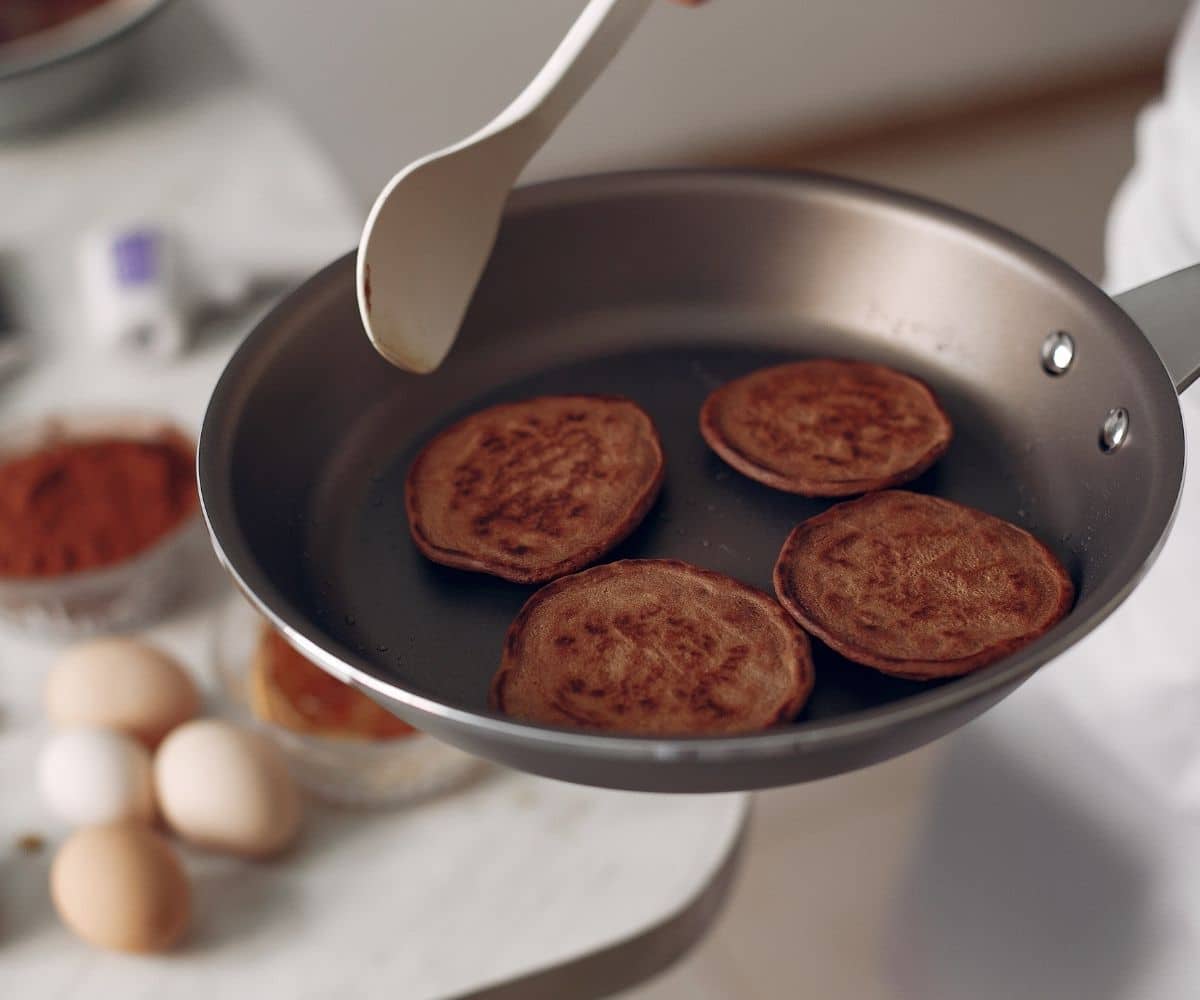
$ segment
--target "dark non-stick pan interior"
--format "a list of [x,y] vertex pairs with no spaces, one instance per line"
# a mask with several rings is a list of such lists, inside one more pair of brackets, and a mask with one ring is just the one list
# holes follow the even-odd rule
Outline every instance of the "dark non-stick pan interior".
[[[378,359],[360,330],[348,258],[302,287],[252,334],[221,381],[204,428],[200,461],[204,503],[220,551],[248,592],[327,665],[354,678],[417,723],[469,748],[543,773],[628,787],[721,788],[776,784],[846,769],[914,746],[980,710],[1105,616],[1126,593],[1156,550],[1173,510],[1182,474],[1182,433],[1173,389],[1157,358],[1128,318],[1100,292],[1055,260],[1007,235],[949,212],[844,182],[814,177],[702,174],[646,174],[563,182],[518,193],[458,345],[446,365],[432,376],[408,376]],[[732,575],[769,592],[773,561],[790,528],[828,505],[772,490],[739,476],[707,449],[696,427],[700,405],[714,387],[762,366],[815,355],[871,359],[914,373],[934,386],[956,425],[956,438],[946,457],[910,487],[979,507],[1030,529],[1063,559],[1080,590],[1075,610],[1057,629],[1015,658],[967,678],[930,685],[885,677],[818,647],[816,692],[791,732],[720,740],[651,741],[557,734],[494,719],[485,703],[507,625],[534,589],[430,564],[410,542],[402,492],[407,466],[429,435],[467,413],[492,403],[549,393],[619,393],[644,405],[661,429],[669,468],[663,495],[641,528],[612,557],[676,557]],[[1052,375],[1042,364],[1043,341],[1059,330],[1072,334],[1076,358],[1066,374]],[[1120,406],[1130,413],[1130,434],[1121,449],[1105,453],[1099,431],[1109,409]]]

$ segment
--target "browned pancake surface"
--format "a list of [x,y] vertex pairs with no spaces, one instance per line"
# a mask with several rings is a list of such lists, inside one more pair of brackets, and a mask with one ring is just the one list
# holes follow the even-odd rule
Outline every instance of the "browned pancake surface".
[[648,735],[726,734],[748,732],[793,719],[807,699],[814,683],[809,638],[772,598],[729,577],[673,560],[627,560],[600,566],[549,584],[531,597],[508,632],[500,668],[492,682],[491,707],[519,719],[557,726]]
[[902,491],[886,491],[843,503],[800,524],[787,539],[775,568],[775,588],[781,602],[803,626],[847,658],[897,676],[926,679],[964,674],[999,659],[1046,632],[1070,610],[1075,590],[1065,569],[1045,546],[1026,531],[983,512],[938,498]]
[[539,582],[582,568],[629,535],[650,509],[663,483],[664,461],[660,440],[651,418],[632,401],[615,397],[585,396],[552,396],[496,406],[471,415],[435,437],[412,464],[406,484],[406,503],[411,532],[418,547],[430,559],[450,566],[487,572],[517,582]]
[[809,496],[845,496],[898,485],[911,480],[931,466],[950,447],[952,424],[929,387],[915,378],[883,366],[853,361],[818,360],[786,364],[757,371],[718,388],[707,398],[700,415],[701,432],[711,448],[738,471],[773,488]]

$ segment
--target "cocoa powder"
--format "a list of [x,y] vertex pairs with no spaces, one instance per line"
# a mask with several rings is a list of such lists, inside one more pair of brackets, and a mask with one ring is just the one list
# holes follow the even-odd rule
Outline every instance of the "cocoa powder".
[[109,566],[142,552],[181,524],[198,507],[193,446],[180,435],[166,434],[151,440],[109,438],[58,442],[0,463],[0,575],[11,577],[48,577]]

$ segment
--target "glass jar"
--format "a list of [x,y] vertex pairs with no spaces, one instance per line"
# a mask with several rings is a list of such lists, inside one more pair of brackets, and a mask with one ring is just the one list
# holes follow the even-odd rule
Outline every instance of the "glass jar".
[[263,719],[254,711],[251,690],[264,630],[271,627],[241,595],[233,595],[217,618],[212,657],[225,712],[232,718],[265,734],[284,754],[298,783],[319,799],[337,804],[360,806],[396,805],[448,790],[481,773],[484,762],[419,731],[399,738],[376,740],[300,732]]

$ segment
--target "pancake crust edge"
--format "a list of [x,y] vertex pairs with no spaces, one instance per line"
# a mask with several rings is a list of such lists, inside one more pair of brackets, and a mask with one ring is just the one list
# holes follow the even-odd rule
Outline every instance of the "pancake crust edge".
[[426,557],[444,565],[487,573],[518,583],[535,583],[573,572],[595,561],[636,529],[656,501],[666,473],[660,435],[649,415],[631,400],[613,396],[543,396],[479,410],[439,433],[425,446],[410,467],[405,488],[406,507],[412,540]]
[[903,491],[885,491],[842,503],[796,526],[783,546],[774,571],[775,589],[781,603],[808,631],[848,659],[900,677],[923,680],[961,675],[993,663],[1041,636],[1066,615],[1073,604],[1075,588],[1066,570],[1045,545],[1021,528],[982,512],[944,499]]
[[708,445],[727,463],[747,477],[779,490],[815,497],[842,497],[898,486],[917,477],[935,463],[948,449],[954,433],[951,422],[931,388],[915,377],[881,365],[846,360],[818,359],[763,368],[719,387],[708,396],[700,412],[700,430]]
[[599,566],[548,584],[531,597],[512,624],[505,639],[501,664],[491,684],[490,705],[494,710],[528,722],[593,731],[660,736],[716,735],[752,732],[793,719],[807,701],[813,686],[811,646],[806,634],[771,597],[732,578],[676,560],[627,560]]

